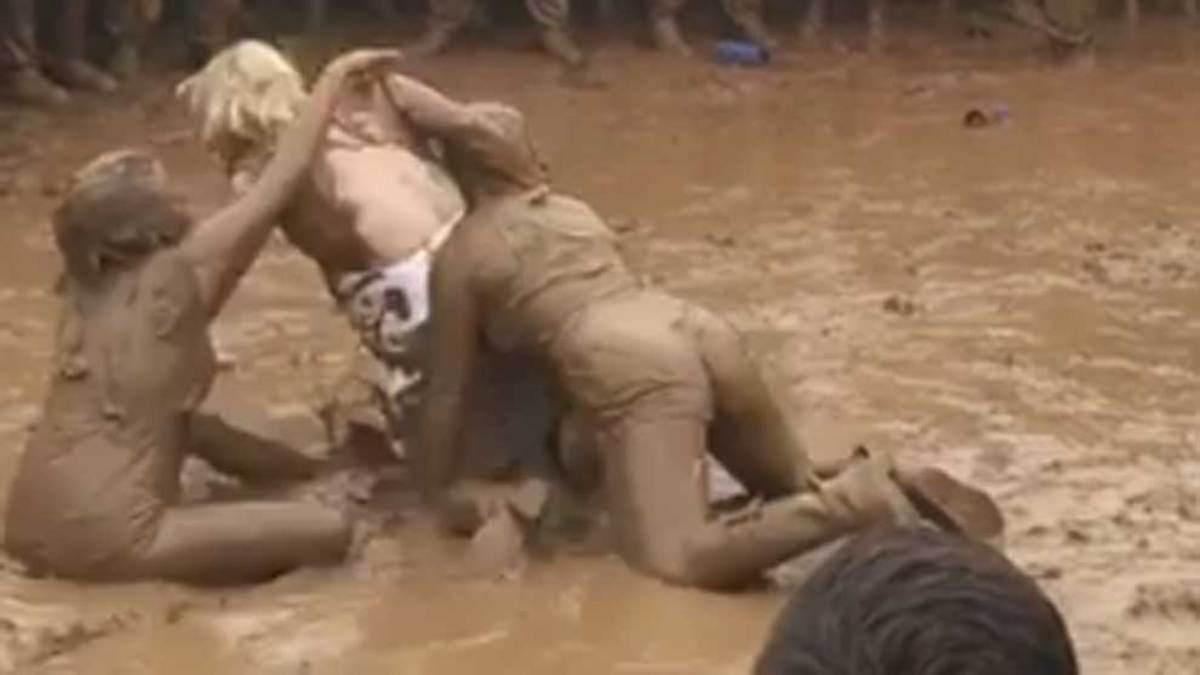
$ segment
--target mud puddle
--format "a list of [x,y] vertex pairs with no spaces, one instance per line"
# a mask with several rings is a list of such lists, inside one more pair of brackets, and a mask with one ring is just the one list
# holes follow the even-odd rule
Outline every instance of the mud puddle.
[[[834,49],[802,54],[773,70],[741,71],[661,58],[618,41],[601,49],[599,64],[612,84],[606,91],[564,91],[553,68],[537,56],[468,47],[421,71],[460,96],[503,97],[526,109],[561,187],[589,199],[624,232],[626,249],[647,276],[727,314],[748,335],[821,453],[850,440],[866,440],[912,458],[941,463],[995,491],[1010,519],[1009,550],[1060,600],[1079,645],[1085,673],[1191,674],[1200,670],[1200,215],[1197,65],[1186,50],[1148,49],[1140,60],[1121,48],[1090,70],[1046,68],[1018,42],[987,51],[931,43],[921,35],[900,34],[893,55],[876,59]],[[258,589],[197,591],[155,584],[103,589],[25,579],[0,567],[0,672],[177,673],[745,673],[782,594],[719,596],[676,590],[636,576],[608,556],[567,556],[530,566],[520,580],[494,582],[461,576],[461,544],[439,541],[415,519],[340,570],[298,573]],[[0,201],[0,497],[6,489],[27,427],[37,413],[53,326],[54,297],[47,291],[57,268],[45,221],[66,172],[100,150],[126,144],[155,144],[199,210],[224,199],[215,168],[179,132],[186,124],[167,99],[165,77],[128,103],[21,121],[27,161]],[[344,367],[351,341],[308,265],[280,244],[261,259],[215,331],[236,362],[234,376],[270,409],[302,408]],[[1011,111],[1002,125],[964,130],[963,112],[981,104]]]

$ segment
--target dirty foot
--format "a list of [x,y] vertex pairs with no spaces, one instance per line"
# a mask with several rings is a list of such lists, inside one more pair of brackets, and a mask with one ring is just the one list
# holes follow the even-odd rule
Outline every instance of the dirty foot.
[[743,20],[739,25],[746,38],[769,52],[774,52],[778,50],[779,46],[779,42],[773,37],[760,18]]
[[906,495],[923,516],[941,528],[993,545],[1001,543],[1004,531],[1004,518],[998,507],[989,495],[956,479],[941,469],[930,467],[919,467],[908,469],[896,469],[896,478]]
[[659,50],[683,57],[688,57],[692,56],[692,51],[683,38],[676,21],[671,17],[660,17],[653,20],[653,37],[655,45]]
[[70,96],[66,91],[47,80],[37,72],[31,69],[24,69],[14,75],[0,86],[0,99],[13,103],[24,105],[44,107],[57,107],[66,105],[71,101]]
[[543,31],[541,39],[544,48],[548,53],[561,61],[570,69],[586,68],[587,60],[583,52],[575,43],[570,36],[561,30],[554,29]]
[[68,60],[48,65],[48,71],[51,77],[67,88],[100,93],[110,93],[116,91],[118,84],[115,79],[96,68],[82,61],[76,60]]

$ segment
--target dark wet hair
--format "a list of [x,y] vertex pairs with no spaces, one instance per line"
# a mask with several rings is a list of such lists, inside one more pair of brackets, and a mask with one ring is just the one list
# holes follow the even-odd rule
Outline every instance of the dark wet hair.
[[1077,664],[1073,646],[1061,614],[1036,584],[993,548],[947,533],[924,529],[889,529],[860,534],[822,563],[798,590],[782,612],[754,671],[756,675],[1077,675]]
[[96,285],[116,270],[129,268],[156,251],[178,243],[190,229],[191,219],[179,201],[165,192],[165,174],[154,156],[138,151],[118,151],[98,158],[79,171],[68,194],[52,216],[56,242],[64,259],[66,276],[74,282],[87,287]]

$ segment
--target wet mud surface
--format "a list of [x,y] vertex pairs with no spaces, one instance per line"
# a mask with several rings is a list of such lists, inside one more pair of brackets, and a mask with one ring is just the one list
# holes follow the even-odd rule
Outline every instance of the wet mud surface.
[[[763,70],[736,70],[660,57],[618,40],[598,52],[608,90],[564,90],[552,65],[537,55],[472,44],[419,71],[458,96],[507,99],[526,110],[561,188],[588,199],[623,232],[627,252],[647,277],[724,313],[744,330],[819,453],[862,439],[914,461],[938,462],[994,491],[1010,521],[1008,549],[1062,605],[1090,675],[1184,675],[1200,671],[1200,216],[1197,57],[1185,47],[1196,38],[1165,30],[1136,49],[1114,48],[1091,69],[1047,67],[1017,38],[980,48],[901,34],[889,55],[869,58],[833,43]],[[0,671],[39,673],[740,673],[746,671],[783,596],[779,591],[722,596],[669,588],[629,572],[613,557],[568,555],[525,565],[516,580],[479,579],[465,564],[466,543],[440,540],[421,519],[401,508],[390,535],[373,541],[345,568],[301,572],[252,589],[202,591],[161,584],[91,587],[21,577],[13,564],[0,563]],[[0,228],[0,501],[42,394],[56,308],[49,286],[58,269],[46,219],[67,173],[95,153],[119,145],[150,143],[199,212],[225,199],[217,170],[191,141],[164,76],[117,105],[93,100],[53,117],[0,115]],[[346,365],[352,340],[305,260],[275,243],[258,263],[215,330],[236,379],[270,412],[307,411]],[[971,107],[1008,112],[997,125],[964,129],[963,116]]]

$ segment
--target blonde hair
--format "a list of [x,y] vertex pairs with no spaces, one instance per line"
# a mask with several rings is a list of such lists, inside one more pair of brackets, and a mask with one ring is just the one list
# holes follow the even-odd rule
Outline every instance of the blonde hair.
[[293,65],[276,49],[261,41],[245,40],[232,45],[214,56],[204,68],[181,82],[176,89],[176,96],[185,102],[191,115],[201,124],[201,137],[206,147],[222,156],[231,148],[248,143],[261,150],[273,146],[284,129],[294,120],[307,97],[302,77]]

